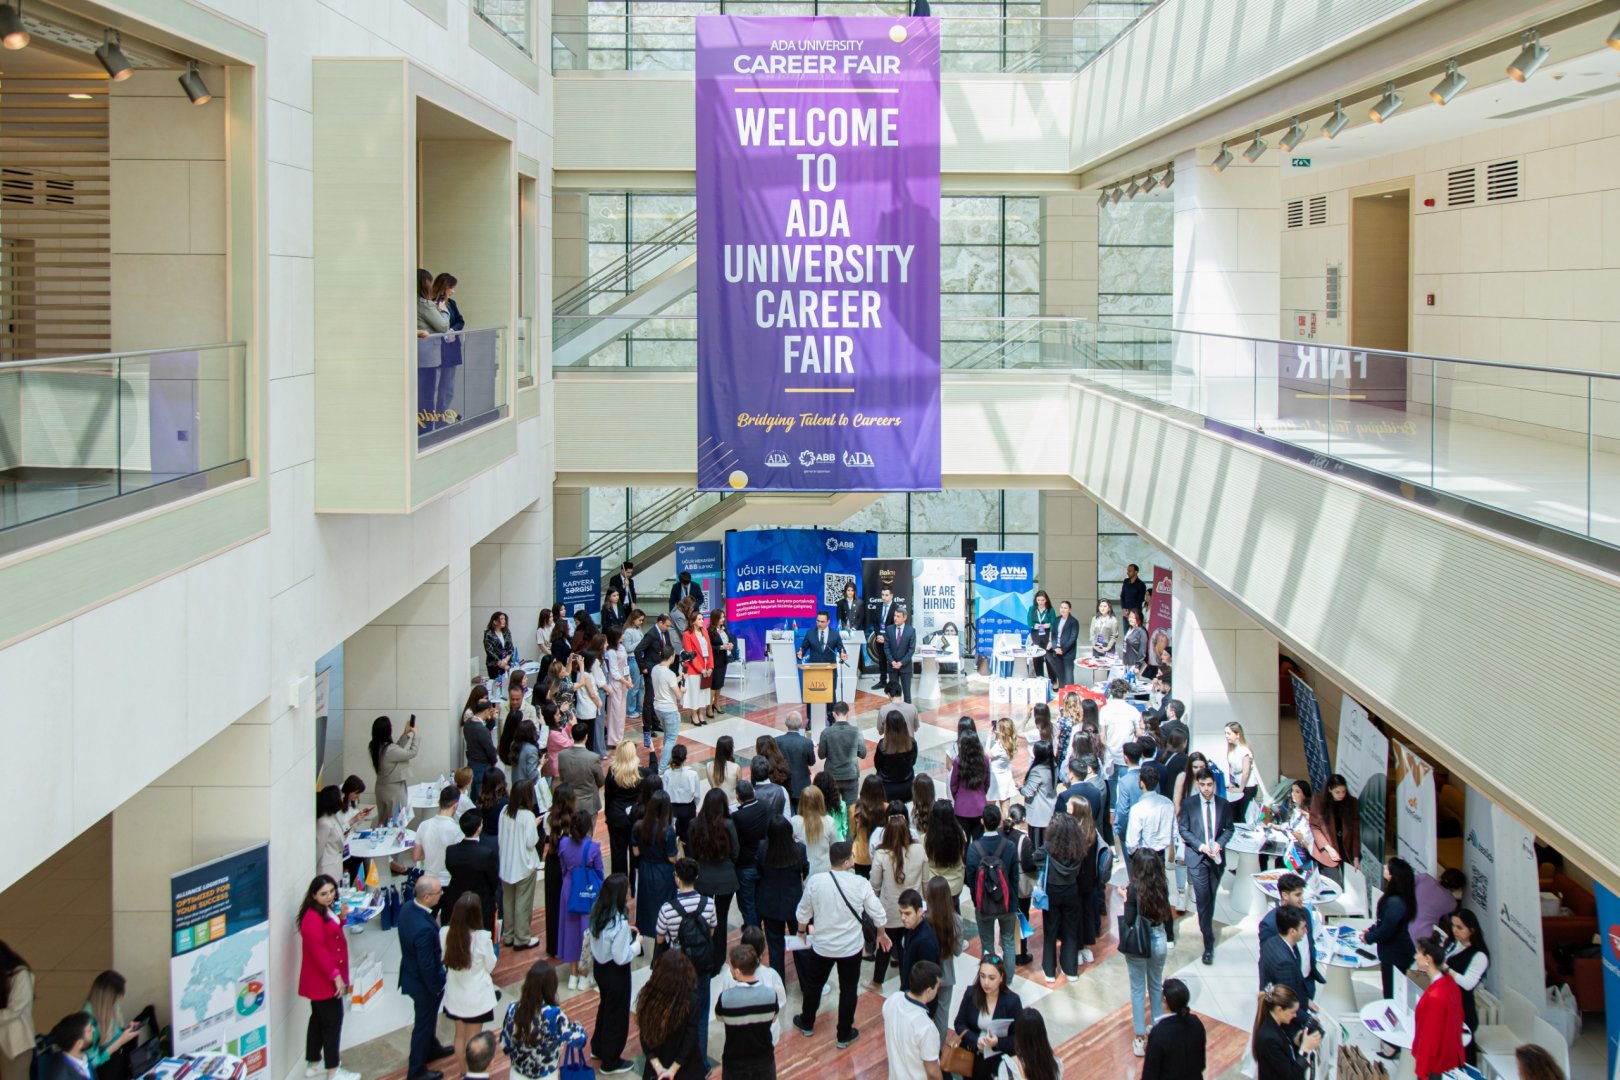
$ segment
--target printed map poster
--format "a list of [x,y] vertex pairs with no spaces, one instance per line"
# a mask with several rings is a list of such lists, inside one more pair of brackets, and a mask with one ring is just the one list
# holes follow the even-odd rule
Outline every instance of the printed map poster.
[[697,21],[695,86],[698,285],[698,486],[704,490],[939,490],[941,475],[940,390],[940,29],[934,18],[699,16]]
[[817,612],[833,612],[847,582],[860,582],[863,560],[876,554],[877,533],[817,529],[762,529],[728,531],[725,538],[725,607],[730,633],[746,643],[746,656],[767,657],[765,634],[770,629],[794,628],[798,637],[814,625]]
[[269,1076],[268,1009],[269,939],[268,845],[259,845],[171,876],[171,1004],[174,1052],[178,1054],[221,1049],[244,1060],[248,1076]]
[[1026,552],[989,552],[980,549],[976,554],[974,568],[975,596],[975,651],[977,656],[988,657],[993,655],[994,638],[997,633],[1016,633],[1026,639],[1030,631],[1029,613],[1034,603],[1035,587],[1034,554]]

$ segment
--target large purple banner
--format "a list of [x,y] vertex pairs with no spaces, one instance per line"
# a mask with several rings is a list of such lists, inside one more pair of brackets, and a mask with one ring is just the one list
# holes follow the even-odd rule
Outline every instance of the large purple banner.
[[939,237],[940,187],[939,28],[934,18],[698,17],[697,22],[696,112],[698,257],[698,487],[707,490],[934,490],[941,487]]

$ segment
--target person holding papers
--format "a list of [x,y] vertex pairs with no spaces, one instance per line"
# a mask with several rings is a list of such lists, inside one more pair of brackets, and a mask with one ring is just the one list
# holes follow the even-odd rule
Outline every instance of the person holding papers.
[[1003,1055],[1012,1053],[1015,1045],[1017,1018],[1022,1010],[1022,1003],[1018,995],[1010,989],[999,958],[986,954],[981,957],[977,978],[970,990],[964,994],[955,1019],[955,1042],[974,1051],[973,1080],[993,1080]]

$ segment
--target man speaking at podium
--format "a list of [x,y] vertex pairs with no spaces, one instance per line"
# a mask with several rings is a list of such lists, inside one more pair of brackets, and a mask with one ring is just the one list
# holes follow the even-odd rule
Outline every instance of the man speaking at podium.
[[[839,631],[831,627],[829,614],[824,611],[817,613],[815,628],[807,632],[798,649],[798,657],[801,663],[835,665],[833,700],[839,700],[838,689],[839,668],[845,660],[846,654]],[[813,730],[814,704],[806,704],[807,732]],[[824,725],[827,721],[829,705],[822,704]]]

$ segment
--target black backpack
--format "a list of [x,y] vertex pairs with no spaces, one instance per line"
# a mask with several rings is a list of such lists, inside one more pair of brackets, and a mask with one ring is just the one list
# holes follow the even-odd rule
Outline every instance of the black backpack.
[[712,931],[703,917],[703,911],[707,898],[700,896],[695,908],[688,910],[678,899],[673,901],[680,910],[681,918],[675,937],[676,947],[689,958],[699,976],[710,975],[713,951]]
[[1008,914],[1012,909],[1009,899],[1011,895],[1002,857],[1007,841],[1004,836],[1000,836],[994,852],[987,855],[980,840],[981,859],[973,896],[975,908],[978,915],[987,917]]

